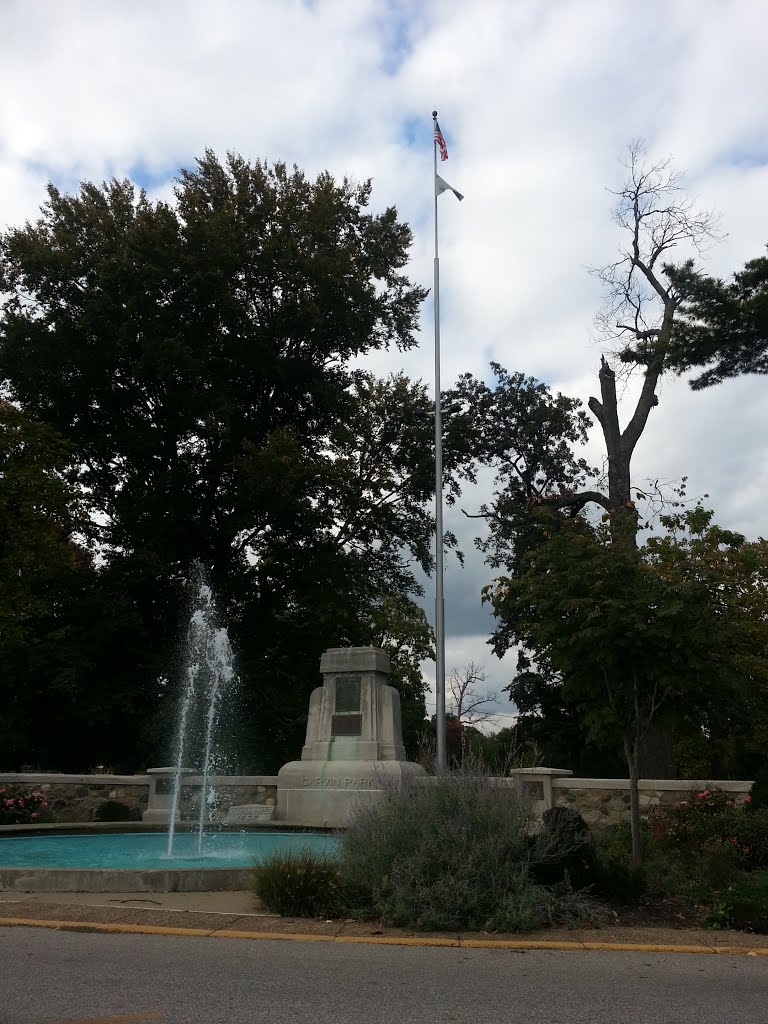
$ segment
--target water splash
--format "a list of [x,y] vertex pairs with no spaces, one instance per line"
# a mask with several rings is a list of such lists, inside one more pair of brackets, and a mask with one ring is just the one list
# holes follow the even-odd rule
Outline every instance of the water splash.
[[213,794],[209,782],[214,757],[216,734],[223,695],[231,685],[235,675],[233,652],[226,629],[220,626],[213,593],[204,576],[202,568],[198,567],[196,584],[195,607],[188,626],[185,683],[179,717],[176,748],[177,752],[169,823],[167,855],[172,857],[177,813],[180,801],[185,762],[189,757],[191,720],[204,713],[204,736],[197,849],[202,854],[204,832],[207,815]]

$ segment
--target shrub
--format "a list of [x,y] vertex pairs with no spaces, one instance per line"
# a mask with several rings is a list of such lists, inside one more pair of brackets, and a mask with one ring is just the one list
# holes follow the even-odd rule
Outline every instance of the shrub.
[[735,849],[742,867],[750,870],[768,866],[768,809],[754,809],[748,797],[740,803],[733,795],[715,790],[704,789],[679,802],[675,807],[666,808],[658,814],[665,820],[665,827],[658,832],[664,834],[663,841],[691,862],[698,862],[703,849],[713,843],[730,843]]
[[768,809],[768,768],[762,768],[756,775],[750,790],[750,794],[752,809]]
[[[644,869],[633,866],[631,851],[631,834],[627,822],[613,828],[602,830],[594,839],[592,849],[591,880],[595,894],[615,904],[632,904],[644,893],[646,886]],[[644,859],[647,860],[650,835],[648,828],[644,826],[641,837],[643,844]]]
[[698,874],[703,882],[718,889],[728,884],[738,873],[742,865],[742,857],[735,844],[717,839],[706,841],[700,850],[697,862]]
[[32,824],[43,819],[46,815],[47,801],[42,792],[38,791],[29,792],[19,787],[0,787],[0,824],[4,825],[21,824]]
[[537,864],[554,860],[562,851],[555,847],[563,838],[545,830],[533,841],[536,824],[531,802],[505,780],[490,778],[472,765],[386,793],[382,800],[360,807],[340,843],[341,872],[358,912],[401,926],[428,929],[509,931],[529,929],[548,922],[581,919],[592,914],[595,905],[568,885],[549,887],[536,882],[533,871]]
[[768,933],[768,871],[760,871],[743,877],[741,880],[729,887],[724,898],[727,918],[730,926],[762,933]]
[[541,831],[531,839],[532,855],[531,872],[536,881],[548,885],[568,884],[575,889],[584,889],[594,885],[594,848],[590,840],[589,828],[585,820],[576,810],[566,807],[555,807],[543,812]]
[[285,916],[308,917],[332,917],[341,910],[343,901],[338,862],[330,856],[310,850],[277,852],[254,867],[252,877],[252,889],[255,896],[267,910]]
[[119,822],[131,820],[131,808],[126,804],[116,800],[108,800],[101,803],[95,810],[94,817],[95,821],[110,822]]
[[560,832],[585,839],[589,836],[589,827],[581,814],[574,809],[566,806],[555,806],[545,811],[542,816],[542,824],[545,831],[552,832]]
[[726,889],[713,895],[710,907],[702,923],[713,928],[738,928],[768,934],[768,870],[743,875]]

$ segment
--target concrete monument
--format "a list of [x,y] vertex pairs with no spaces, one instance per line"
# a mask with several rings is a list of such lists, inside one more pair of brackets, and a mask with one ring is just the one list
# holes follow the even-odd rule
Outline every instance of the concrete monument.
[[313,691],[310,700],[306,737],[300,760],[284,765],[278,774],[277,805],[273,820],[289,824],[334,827],[345,826],[357,802],[375,799],[388,787],[425,774],[423,767],[406,760],[402,739],[399,692],[387,684],[390,668],[389,655],[376,647],[330,649],[322,655],[320,669],[324,684]]

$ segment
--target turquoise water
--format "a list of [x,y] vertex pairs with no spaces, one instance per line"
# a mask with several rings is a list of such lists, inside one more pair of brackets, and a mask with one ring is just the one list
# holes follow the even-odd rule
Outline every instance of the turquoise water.
[[0,838],[0,867],[55,868],[152,869],[222,867],[247,867],[277,851],[283,852],[310,849],[317,852],[334,853],[339,845],[337,839],[330,835],[318,833],[270,833],[260,832],[240,833],[205,833],[202,858],[197,851],[198,833],[175,833],[173,858],[166,856],[167,835],[163,833],[144,833],[38,836]]

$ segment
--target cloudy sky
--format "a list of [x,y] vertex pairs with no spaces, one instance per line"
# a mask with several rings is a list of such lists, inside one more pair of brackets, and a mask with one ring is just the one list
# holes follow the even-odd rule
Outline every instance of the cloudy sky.
[[[704,206],[718,209],[727,236],[708,256],[709,270],[725,275],[762,251],[768,239],[768,8],[764,0],[498,0],[138,0],[126,3],[85,0],[4,0],[0,5],[0,227],[35,217],[47,179],[72,190],[82,181],[129,175],[155,195],[170,197],[174,175],[206,147],[264,158],[374,181],[374,206],[395,205],[415,231],[411,277],[430,287],[432,270],[432,109],[437,107],[450,154],[440,173],[467,197],[461,205],[448,193],[440,201],[443,386],[466,370],[485,377],[491,358],[585,400],[595,392],[600,350],[592,325],[602,292],[585,268],[610,262],[621,239],[609,216],[611,198],[606,190],[621,182],[620,154],[632,138],[645,137],[653,156],[672,155]],[[693,395],[684,381],[667,380],[634,460],[635,479],[689,477],[690,494],[708,493],[719,522],[754,537],[767,532],[764,496],[768,482],[768,416],[764,382],[753,377]],[[446,521],[462,537],[466,567],[447,561],[447,664],[483,661],[496,690],[508,681],[512,665],[496,662],[485,645],[491,624],[478,596],[491,573],[472,549],[472,527],[456,511]],[[375,356],[368,365],[381,374],[396,368],[431,382],[433,369],[431,306],[426,305],[418,351]],[[465,494],[462,506],[472,511],[487,493],[482,487]],[[602,452],[595,436],[590,453],[597,462]]]

